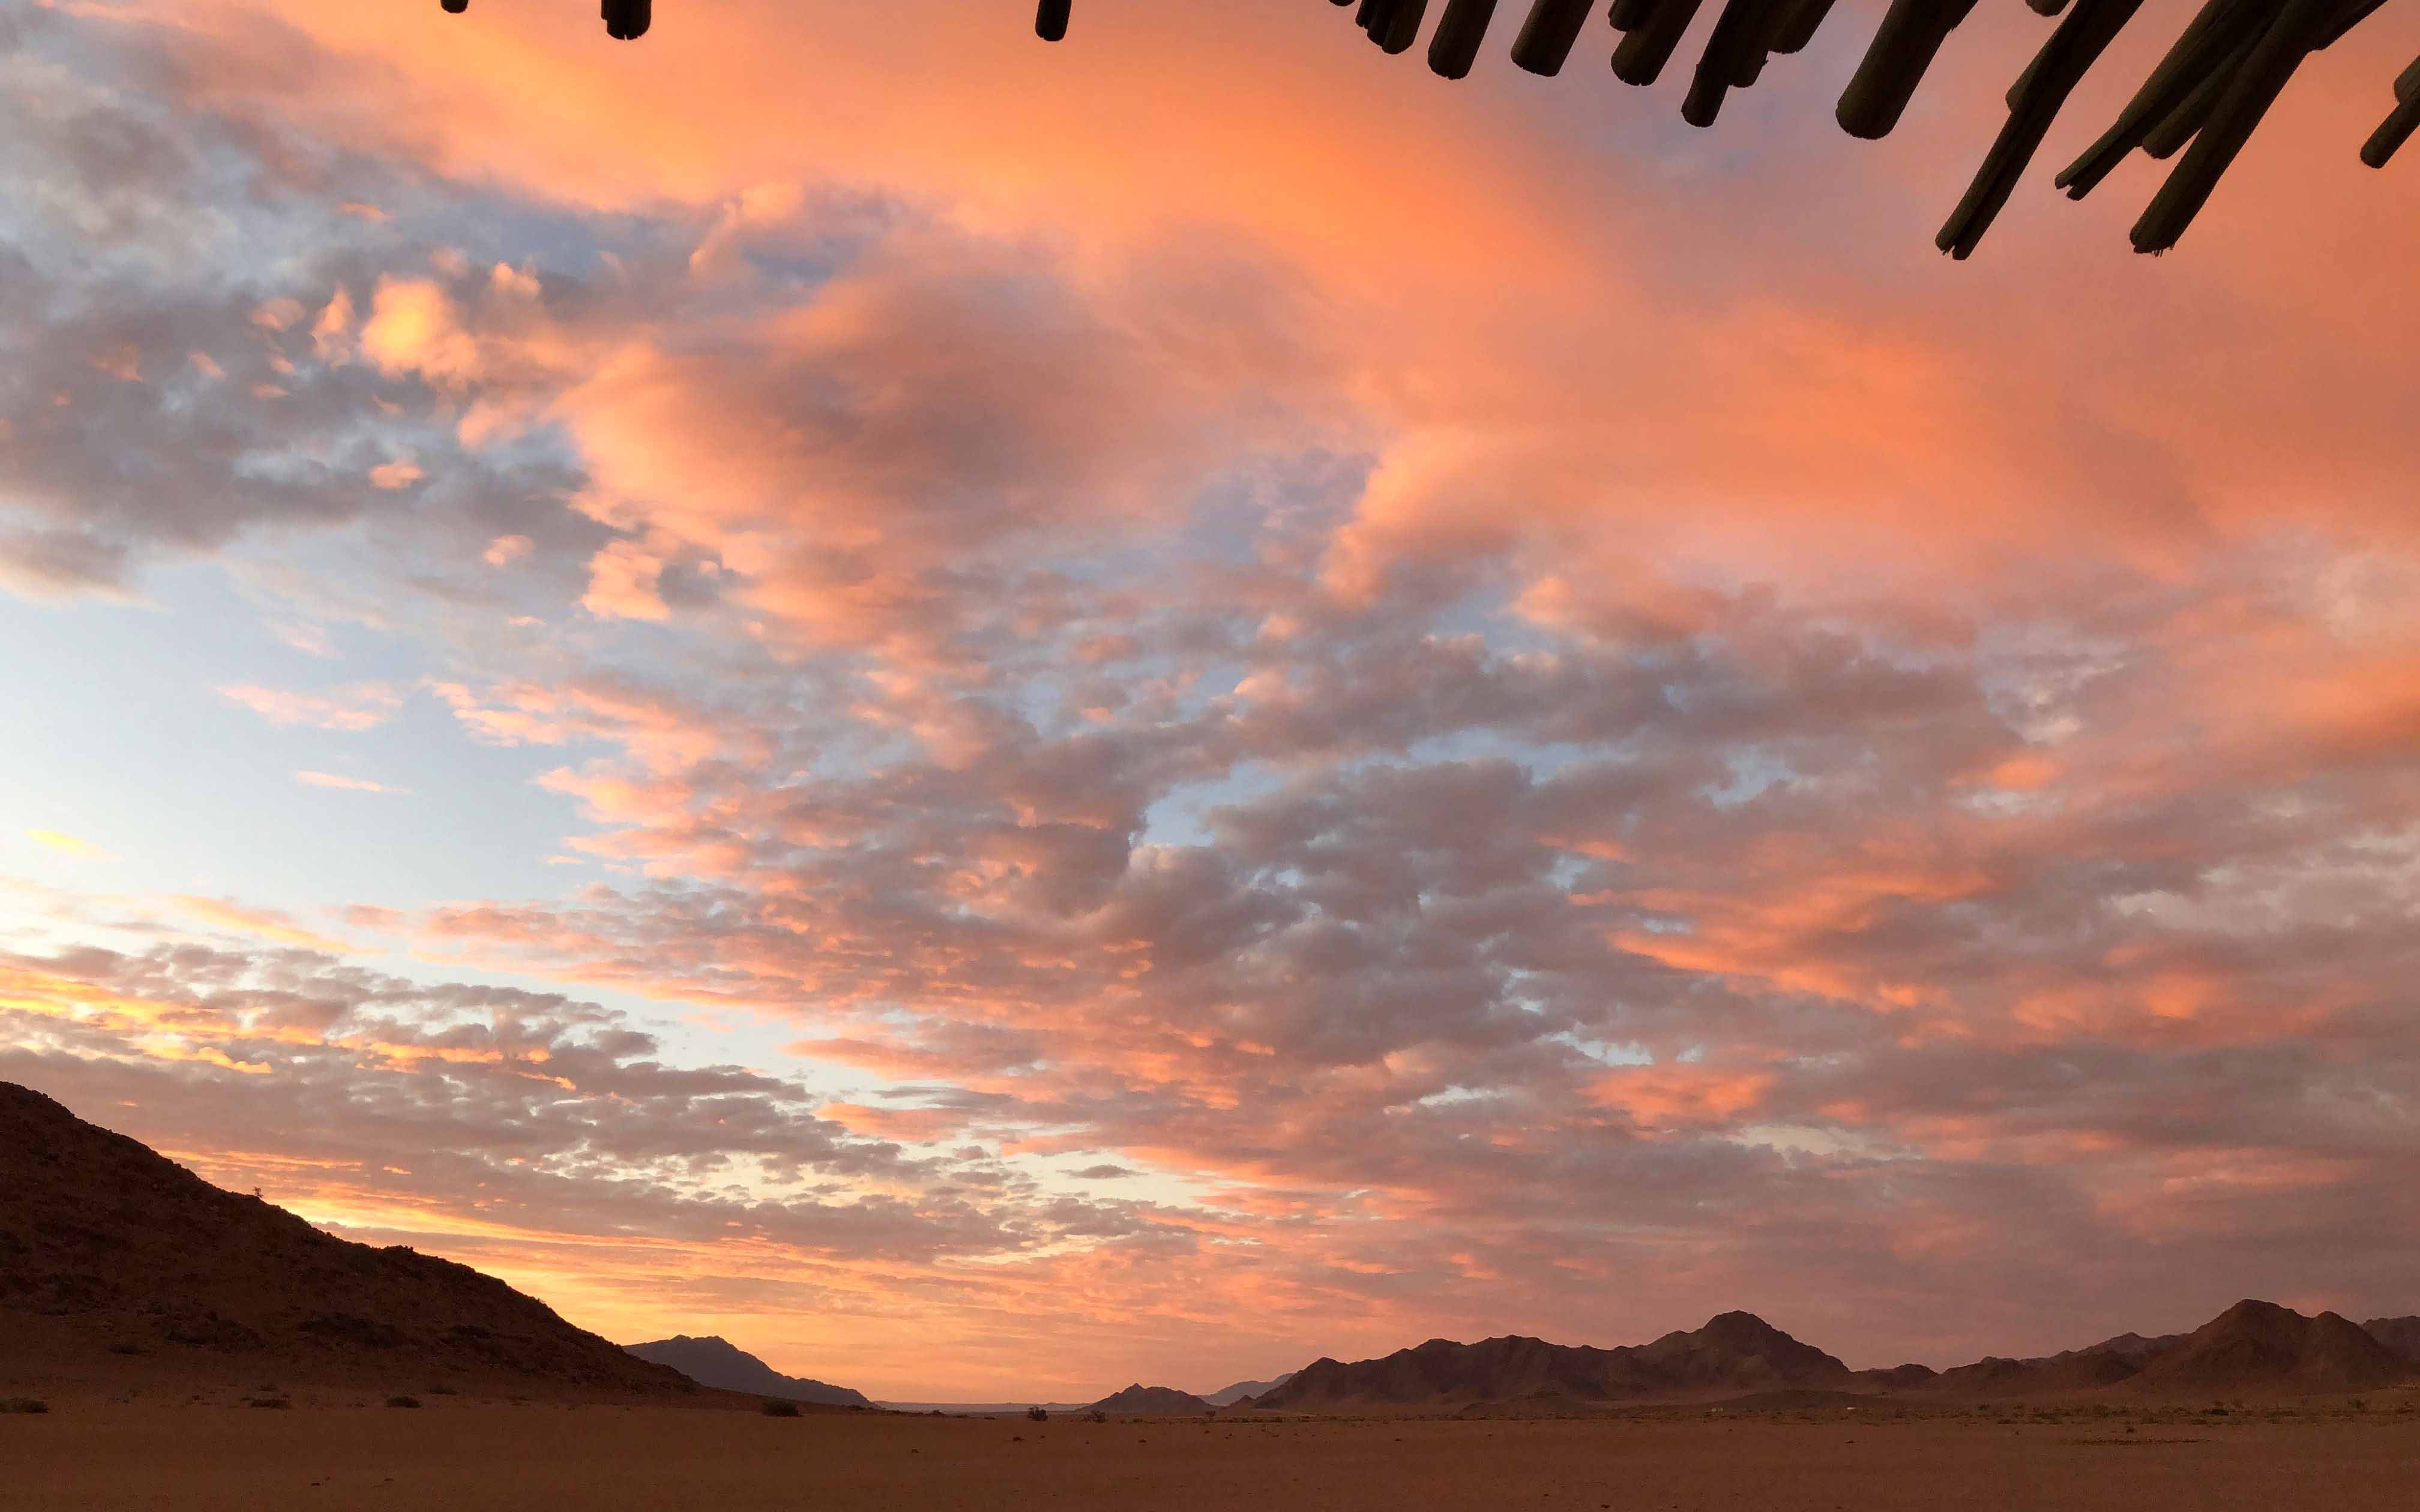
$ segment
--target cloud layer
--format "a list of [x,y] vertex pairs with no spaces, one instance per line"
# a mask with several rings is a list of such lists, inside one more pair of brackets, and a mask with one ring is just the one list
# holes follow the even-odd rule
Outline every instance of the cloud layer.
[[[0,1072],[324,1220],[489,1263],[615,1334],[724,1331],[788,1368],[899,1396],[1078,1394],[1136,1377],[1200,1387],[1446,1333],[1626,1341],[1741,1304],[1865,1365],[2034,1349],[2192,1321],[2242,1294],[2406,1311],[2420,1087],[2420,592],[2401,249],[2420,228],[2404,195],[2313,162],[2377,105],[2332,64],[2298,91],[2176,257],[2127,262],[2107,207],[2020,206],[1972,266],[1920,261],[1945,172],[1921,145],[1809,147],[1783,117],[1614,141],[1584,91],[1494,79],[1451,94],[1354,51],[1330,16],[1249,6],[1218,25],[1113,17],[1054,54],[983,7],[928,5],[879,28],[851,8],[728,5],[612,54],[562,19],[491,7],[462,20],[233,0],[164,12],[144,2],[13,21],[0,327],[22,360],[0,381],[0,570],[44,602],[125,596],[196,564],[237,575],[287,644],[327,657],[331,625],[391,649],[315,682],[211,667],[206,686],[286,733],[375,753],[423,722],[541,760],[540,798],[576,806],[557,895],[468,897],[419,875],[303,918],[163,878],[152,923],[85,898],[0,963]],[[297,746],[299,785],[388,793],[375,780]],[[695,1024],[746,1026],[749,1066],[693,1054]],[[1976,131],[1945,78],[1935,131]],[[809,37],[830,87],[796,87]],[[443,784],[403,779],[442,825]]]

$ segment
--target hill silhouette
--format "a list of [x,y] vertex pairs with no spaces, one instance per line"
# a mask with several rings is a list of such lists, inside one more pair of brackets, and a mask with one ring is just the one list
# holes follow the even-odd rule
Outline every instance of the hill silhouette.
[[2123,1355],[2089,1350],[2064,1352],[2057,1356],[2019,1359],[1992,1357],[1941,1373],[1925,1389],[1941,1394],[1993,1396],[2088,1391],[2127,1381],[2140,1373],[2140,1364]]
[[1730,1403],[1745,1410],[1847,1401],[1880,1394],[1912,1399],[2077,1396],[2105,1391],[2191,1396],[2217,1391],[2322,1396],[2420,1381],[2420,1318],[2376,1319],[2359,1326],[2331,1312],[2311,1319],[2273,1304],[2246,1300],[2191,1334],[2149,1336],[2130,1333],[2051,1356],[2018,1359],[1993,1357],[1937,1373],[1920,1365],[1852,1372],[1834,1357],[1745,1313],[1724,1313],[1695,1333],[1673,1333],[1648,1345],[1619,1349],[1559,1346],[1516,1335],[1466,1344],[1439,1339],[1381,1358],[1348,1364],[1324,1358],[1247,1405],[1278,1411],[1453,1410],[1487,1405],[1572,1408],[1608,1403],[1690,1400]]
[[1093,1404],[1093,1409],[1109,1413],[1134,1415],[1173,1415],[1204,1413],[1212,1410],[1211,1404],[1203,1398],[1169,1387],[1146,1387],[1138,1382]]
[[1574,1405],[1723,1392],[1745,1393],[1793,1387],[1846,1389],[1857,1380],[1843,1363],[1745,1312],[1719,1314],[1699,1331],[1671,1333],[1647,1345],[1611,1349],[1553,1345],[1528,1336],[1504,1336],[1468,1345],[1438,1338],[1383,1358],[1350,1364],[1323,1358],[1251,1402],[1256,1408],[1298,1411],[1356,1407],[1423,1407],[1528,1401]]
[[1261,1395],[1285,1383],[1292,1379],[1294,1372],[1287,1372],[1270,1380],[1237,1381],[1213,1393],[1204,1395],[1202,1399],[1213,1407],[1223,1407]]
[[2398,1382],[2413,1377],[2413,1366],[2360,1326],[2331,1311],[2310,1318],[2273,1304],[2246,1299],[2177,1342],[2148,1355],[2132,1384],[2149,1390],[2272,1389],[2314,1393],[2362,1390]]
[[2420,1316],[2408,1316],[2400,1318],[2382,1318],[2368,1319],[2362,1324],[2364,1330],[2402,1359],[2416,1365],[2420,1365]]
[[223,1191],[135,1141],[82,1120],[54,1100],[23,1087],[0,1082],[0,1332],[21,1341],[23,1356],[72,1371],[119,1356],[158,1355],[186,1376],[256,1376],[273,1363],[281,1379],[423,1379],[431,1371],[612,1392],[693,1393],[693,1383],[569,1324],[542,1304],[475,1270],[403,1247],[378,1249],[334,1238],[269,1202]]
[[1930,1382],[1930,1389],[1946,1394],[1992,1396],[2091,1391],[2134,1379],[2148,1359],[2181,1341],[2183,1335],[2149,1337],[2130,1332],[2078,1350],[2067,1350],[2052,1356],[2014,1359],[1992,1357],[1944,1372]]
[[719,1389],[819,1405],[870,1407],[875,1404],[857,1391],[814,1380],[784,1375],[719,1336],[676,1335],[671,1338],[627,1346],[629,1354],[673,1369],[701,1384]]
[[2062,1359],[2077,1354],[2094,1354],[2112,1355],[2138,1362],[2180,1341],[2186,1335],[2176,1334],[2149,1337],[2130,1332],[2102,1341],[2080,1350],[2067,1351],[2051,1359]]

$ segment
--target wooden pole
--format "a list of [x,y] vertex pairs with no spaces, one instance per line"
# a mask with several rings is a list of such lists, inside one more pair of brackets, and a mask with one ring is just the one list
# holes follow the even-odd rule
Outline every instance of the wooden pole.
[[1853,136],[1874,140],[1887,134],[1896,125],[1948,34],[1966,18],[1976,0],[1893,0],[1880,29],[1835,109],[1838,124]]
[[1547,76],[1559,73],[1593,6],[1593,0],[1536,0],[1513,46],[1512,58],[1516,65],[1528,71]]
[[1497,0],[1449,0],[1433,37],[1429,56],[1430,68],[1438,75],[1451,79],[1465,78],[1472,67],[1497,8]]

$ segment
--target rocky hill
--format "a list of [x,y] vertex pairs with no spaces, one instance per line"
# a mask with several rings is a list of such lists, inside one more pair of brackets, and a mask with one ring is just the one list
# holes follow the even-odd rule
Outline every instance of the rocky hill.
[[2366,1320],[2362,1325],[2364,1330],[2402,1359],[2420,1366],[2420,1315],[2397,1318],[2379,1318]]
[[2147,1354],[2131,1385],[2149,1391],[2273,1390],[2314,1394],[2365,1390],[2414,1379],[2414,1366],[2363,1328],[2331,1311],[2311,1318],[2270,1303],[2247,1299],[2179,1341]]
[[491,1276],[408,1248],[375,1248],[339,1240],[268,1202],[221,1190],[133,1140],[81,1120],[48,1096],[0,1082],[0,1330],[55,1367],[152,1356],[149,1366],[200,1377],[389,1379],[419,1385],[433,1373],[665,1396],[697,1390],[684,1376],[633,1357]]
[[873,1403],[859,1392],[814,1380],[784,1375],[719,1336],[676,1336],[626,1347],[631,1355],[675,1369],[698,1383],[719,1389],[814,1404],[845,1407],[873,1407]]
[[1991,1358],[1949,1370],[1920,1390],[1953,1396],[1991,1397],[2071,1395],[2114,1388],[2151,1395],[2238,1391],[2316,1395],[2364,1390],[2420,1378],[2419,1361],[2397,1356],[2387,1338],[2397,1335],[2392,1319],[2357,1326],[2331,1312],[2310,1318],[2270,1303],[2245,1300],[2192,1334],[2148,1337],[2132,1333],[2052,1356],[2024,1359]]
[[1146,1387],[1138,1382],[1093,1404],[1093,1410],[1115,1415],[1175,1415],[1205,1413],[1213,1410],[1211,1404],[1203,1398],[1169,1387]]

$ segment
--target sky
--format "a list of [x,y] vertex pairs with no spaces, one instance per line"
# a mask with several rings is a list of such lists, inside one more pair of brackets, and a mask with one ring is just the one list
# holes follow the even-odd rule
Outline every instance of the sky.
[[646,40],[613,44],[579,0],[330,6],[316,0],[0,0],[0,1075],[353,1239],[414,1245],[492,1271],[615,1340],[719,1333],[782,1367],[900,1400],[1085,1400],[1133,1381],[1197,1390],[1450,1335],[1627,1344],[1744,1307],[1860,1366],[2027,1354],[2195,1325],[2243,1295],[2363,1317],[2420,1310],[2420,460],[2415,162],[2374,174],[2354,157],[2420,39],[2420,10],[2394,7],[2305,69],[2176,253],[2135,257],[2124,232],[2159,178],[2140,158],[2078,205],[2045,181],[2114,112],[2187,14],[2159,0],[2091,78],[1973,261],[1931,247],[2046,23],[2010,2],[1979,8],[1889,141],[1853,142],[1828,117],[1880,7],[1853,2],[1704,132],[1601,71],[1601,35],[1553,82],[1488,54],[1460,85],[1376,52],[1328,5],[1080,6],[1066,43],[1040,45],[1016,0],[666,0]]

